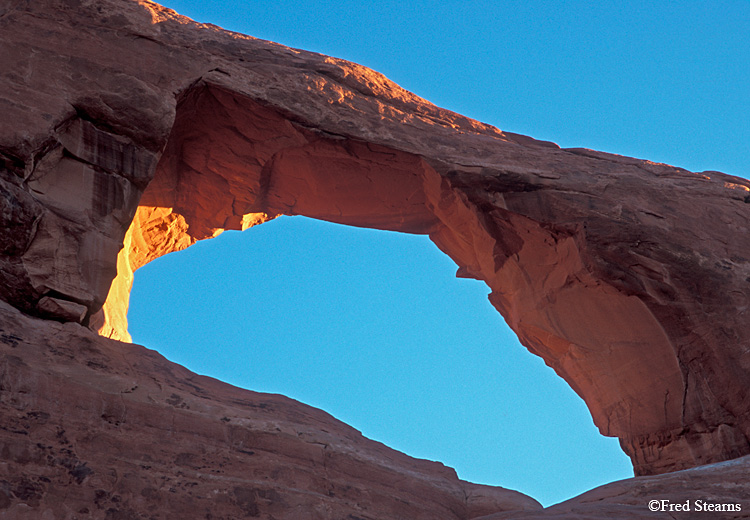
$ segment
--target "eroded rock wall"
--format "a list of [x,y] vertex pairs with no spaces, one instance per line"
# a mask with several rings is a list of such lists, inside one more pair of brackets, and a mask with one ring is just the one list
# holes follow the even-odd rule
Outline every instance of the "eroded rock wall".
[[750,332],[744,325],[750,293],[750,182],[716,172],[695,173],[665,165],[582,149],[569,149],[508,133],[433,106],[365,67],[198,24],[150,2],[125,0],[65,2],[18,2],[0,9],[3,54],[8,64],[0,76],[5,117],[0,122],[0,214],[5,232],[0,243],[1,298],[18,309],[43,318],[82,323],[114,338],[128,339],[125,320],[132,271],[152,259],[230,229],[242,229],[282,214],[299,214],[348,224],[426,234],[459,265],[458,275],[482,279],[492,290],[490,299],[529,350],[545,359],[585,400],[602,434],[619,437],[638,474],[660,473],[733,458],[749,453]]
[[103,338],[77,323],[60,323],[28,317],[0,301],[0,455],[0,517],[23,520],[54,519],[182,519],[261,518],[324,520],[333,518],[463,520],[504,511],[540,510],[537,501],[511,490],[459,481],[454,470],[436,462],[414,459],[363,437],[359,432],[318,410],[282,396],[247,391],[195,374],[142,347]]

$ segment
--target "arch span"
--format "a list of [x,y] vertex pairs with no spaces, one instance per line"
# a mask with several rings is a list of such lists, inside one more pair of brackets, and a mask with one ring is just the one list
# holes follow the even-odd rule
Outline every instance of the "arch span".
[[[173,130],[154,177],[143,195],[118,260],[119,272],[104,306],[101,334],[128,340],[125,318],[133,271],[148,261],[229,229],[244,229],[280,215],[301,215],[350,225],[426,234],[461,267],[457,275],[483,279],[492,290],[490,299],[527,348],[542,358],[585,399],[602,434],[619,437],[639,474],[680,468],[715,456],[704,452],[742,453],[745,434],[727,424],[686,435],[685,425],[691,416],[686,367],[679,357],[679,340],[648,303],[663,302],[674,287],[646,287],[643,294],[636,293],[619,278],[608,279],[592,243],[592,226],[607,227],[606,233],[618,233],[618,227],[601,221],[600,208],[582,209],[608,203],[586,193],[566,193],[485,168],[450,165],[395,148],[318,130],[245,96],[205,82],[187,91],[179,104]],[[575,214],[564,223],[549,222],[561,204]],[[623,237],[609,237],[611,248]],[[644,281],[656,286],[653,275]],[[651,266],[647,274],[664,268]]]

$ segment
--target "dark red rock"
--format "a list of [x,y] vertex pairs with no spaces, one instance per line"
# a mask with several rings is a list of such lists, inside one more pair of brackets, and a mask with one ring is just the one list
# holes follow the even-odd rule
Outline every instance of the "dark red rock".
[[322,519],[339,518],[386,519],[466,519],[494,512],[542,508],[535,500],[514,491],[459,481],[454,470],[436,462],[414,459],[363,437],[359,432],[318,410],[282,396],[243,390],[191,372],[142,347],[103,338],[81,325],[30,318],[0,302],[0,517],[18,519],[129,518],[255,518]]

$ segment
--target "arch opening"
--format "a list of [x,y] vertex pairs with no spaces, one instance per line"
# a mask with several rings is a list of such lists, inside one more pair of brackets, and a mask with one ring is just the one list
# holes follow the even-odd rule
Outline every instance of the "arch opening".
[[548,506],[605,483],[633,475],[626,458],[615,441],[599,435],[582,400],[538,358],[527,353],[487,301],[487,287],[481,282],[454,278],[455,265],[424,237],[342,226],[298,217],[282,217],[242,233],[231,232],[150,264],[136,274],[129,317],[134,340],[197,372],[256,391],[283,394],[326,411],[375,440],[415,457],[438,460],[456,469],[461,479],[519,490]]

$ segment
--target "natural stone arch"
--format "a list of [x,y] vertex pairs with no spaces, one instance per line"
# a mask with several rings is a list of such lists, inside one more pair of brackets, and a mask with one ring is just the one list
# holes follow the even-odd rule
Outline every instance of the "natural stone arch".
[[[461,266],[458,274],[484,279],[492,290],[491,299],[527,348],[543,357],[586,401],[601,432],[619,437],[639,474],[669,471],[750,453],[749,331],[745,325],[750,280],[749,182],[715,172],[692,173],[678,168],[581,149],[569,149],[504,132],[434,106],[362,66],[199,25],[147,1],[102,1],[73,8],[51,1],[15,6],[2,15],[10,71],[25,70],[29,59],[46,75],[2,75],[6,100],[0,146],[2,220],[7,230],[0,245],[2,299],[40,317],[102,325],[98,311],[107,297],[121,243],[120,278],[111,288],[108,331],[119,330],[116,299],[126,300],[128,272],[143,262],[229,228],[241,228],[279,213],[302,214],[344,223],[426,233]],[[63,60],[58,34],[67,34]]]
[[[461,267],[457,275],[483,279],[492,290],[490,299],[525,345],[542,358],[585,399],[602,434],[620,437],[639,474],[686,466],[685,450],[697,461],[706,456],[686,439],[681,436],[685,414],[683,371],[673,343],[663,325],[642,299],[615,286],[592,271],[581,223],[565,227],[542,222],[508,209],[507,198],[513,200],[521,193],[525,204],[543,207],[546,198],[536,186],[509,183],[472,168],[452,169],[415,154],[311,128],[249,98],[208,83],[193,86],[180,100],[173,130],[153,180],[145,192],[118,259],[119,272],[105,304],[102,334],[128,340],[125,318],[133,271],[151,260],[229,229],[245,229],[281,214],[306,216],[351,225],[426,234]],[[721,450],[740,452],[744,437],[726,426],[704,433],[718,441]],[[653,432],[664,445],[653,451]],[[475,190],[478,177],[482,192]],[[486,184],[498,183],[494,190]]]

